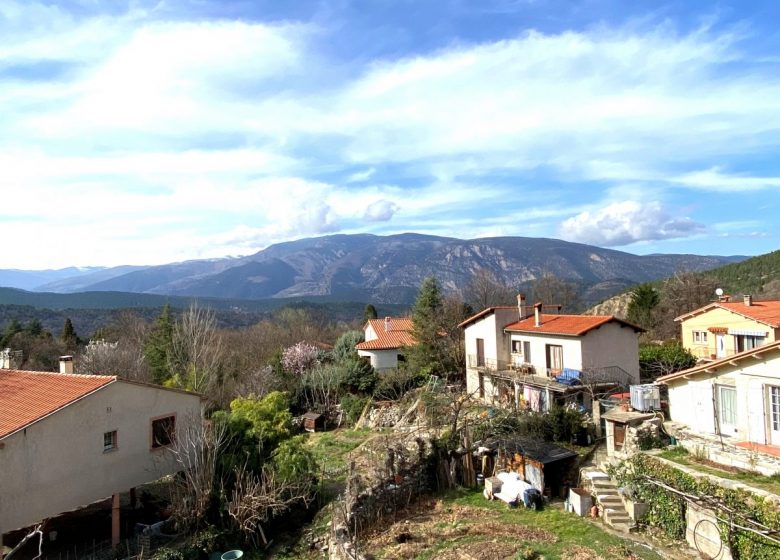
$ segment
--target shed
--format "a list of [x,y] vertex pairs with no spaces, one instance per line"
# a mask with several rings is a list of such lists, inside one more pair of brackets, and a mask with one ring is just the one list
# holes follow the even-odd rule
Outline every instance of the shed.
[[496,466],[516,472],[541,492],[554,497],[564,497],[570,471],[574,466],[577,457],[577,453],[549,442],[527,439],[517,438],[515,439],[504,439],[496,441],[498,453]]
[[602,419],[606,422],[606,438],[608,455],[625,454],[626,451],[630,451],[632,447],[627,440],[627,436],[631,428],[635,428],[639,426],[644,422],[656,418],[654,413],[631,411],[626,411],[618,409],[614,409],[602,415]]
[[304,429],[308,432],[314,432],[319,430],[323,430],[325,426],[325,418],[322,414],[313,412],[306,412],[302,417],[302,424]]

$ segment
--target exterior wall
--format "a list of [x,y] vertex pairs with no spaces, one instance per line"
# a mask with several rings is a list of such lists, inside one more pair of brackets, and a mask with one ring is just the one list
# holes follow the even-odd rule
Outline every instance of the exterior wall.
[[714,397],[717,384],[736,387],[736,415],[737,419],[736,432],[722,434],[733,438],[737,441],[747,441],[762,444],[772,444],[769,428],[769,416],[768,393],[770,386],[780,386],[780,357],[770,360],[753,362],[745,360],[737,362],[737,366],[723,366],[711,375],[700,373],[688,381],[680,378],[668,381],[670,413],[672,421],[686,424],[691,430],[704,434],[716,434]]
[[636,384],[640,382],[638,341],[639,335],[633,328],[622,326],[616,323],[608,323],[597,329],[591,330],[582,337],[581,349],[582,355],[582,368],[597,368],[609,366],[618,366],[627,372],[632,377],[632,383]]
[[[467,326],[464,331],[465,341],[465,352],[467,360],[467,373],[466,377],[468,394],[477,393],[479,386],[479,377],[475,360],[477,353],[477,338],[484,339],[484,353],[486,361],[491,362],[496,365],[509,363],[510,357],[508,336],[504,334],[502,327],[518,319],[518,311],[514,309],[496,309],[494,312],[482,318]],[[493,389],[486,374],[485,378],[485,396],[492,394]]]
[[[706,331],[710,327],[725,327],[731,330],[766,332],[765,344],[780,339],[780,329],[773,329],[767,325],[718,307],[685,320],[681,322],[682,345],[699,358],[708,358],[716,355],[716,337],[714,333],[708,333],[706,344],[694,343],[693,331]],[[736,340],[734,336],[726,334],[726,351],[728,355],[736,353]]]
[[365,329],[364,338],[366,341],[373,340],[377,339],[378,337],[372,326],[368,324]]
[[[3,439],[0,457],[0,534],[36,523],[41,520],[106,498],[175,471],[174,464],[165,448],[151,450],[151,418],[176,414],[176,431],[180,435],[188,423],[201,422],[200,396],[117,381],[17,433]],[[104,452],[103,434],[117,430],[117,449]]]
[[547,375],[547,362],[546,345],[557,345],[562,346],[563,360],[563,367],[581,370],[583,366],[582,362],[581,339],[577,337],[545,335],[547,336],[524,334],[526,333],[512,333],[510,337],[512,341],[530,342],[531,347],[530,351],[531,357],[530,362],[525,356],[521,357],[524,363],[530,363],[534,368],[536,375]]
[[358,350],[358,356],[369,357],[371,365],[377,370],[383,370],[392,369],[398,367],[398,354],[402,353],[402,349],[394,349],[390,350]]

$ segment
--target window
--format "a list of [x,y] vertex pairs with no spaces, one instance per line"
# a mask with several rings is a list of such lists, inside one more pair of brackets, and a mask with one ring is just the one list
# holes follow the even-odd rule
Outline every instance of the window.
[[737,352],[740,352],[752,349],[763,345],[766,338],[762,336],[748,335],[734,335],[736,340],[736,348]]
[[736,432],[737,416],[736,388],[725,386],[718,386],[718,404],[719,412],[720,432],[725,435],[731,435]]
[[553,372],[560,372],[563,368],[563,357],[562,346],[558,345],[546,345],[547,359],[547,368]]
[[693,340],[694,344],[707,344],[708,340],[707,335],[708,335],[707,331],[693,331]]
[[530,363],[531,361],[531,345],[530,341],[524,341],[523,344],[523,354],[525,363]]
[[477,351],[477,358],[476,356],[477,363],[477,367],[485,367],[485,356],[484,343],[484,339],[478,338],[476,339]]
[[400,363],[404,363],[406,362],[406,358],[404,354],[397,354],[397,362]]
[[511,343],[511,353],[516,354],[521,354],[522,352],[522,341],[518,340],[512,340]]
[[175,440],[175,416],[171,415],[152,420],[151,426],[152,436],[152,449],[155,449],[171,445]]
[[115,430],[113,431],[105,432],[103,436],[103,451],[108,452],[117,449],[117,431]]

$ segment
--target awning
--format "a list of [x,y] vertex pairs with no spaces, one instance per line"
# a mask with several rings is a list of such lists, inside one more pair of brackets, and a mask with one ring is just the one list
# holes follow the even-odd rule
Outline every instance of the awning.
[[733,335],[752,336],[761,337],[765,337],[769,334],[765,331],[753,331],[743,330],[729,329],[728,334]]

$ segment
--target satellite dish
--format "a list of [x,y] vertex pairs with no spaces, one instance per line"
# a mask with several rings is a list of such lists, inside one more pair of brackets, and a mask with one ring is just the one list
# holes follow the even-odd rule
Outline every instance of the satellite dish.
[[722,296],[724,294],[724,290],[722,288],[718,288],[715,290],[715,294],[718,296]]

